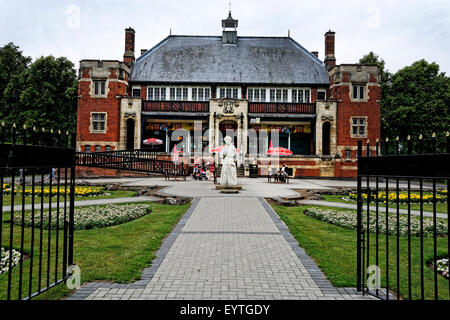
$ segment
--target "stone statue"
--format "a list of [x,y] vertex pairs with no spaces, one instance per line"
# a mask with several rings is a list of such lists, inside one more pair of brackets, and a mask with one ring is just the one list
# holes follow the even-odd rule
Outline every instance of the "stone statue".
[[235,146],[231,142],[232,138],[229,136],[224,137],[225,145],[220,154],[220,157],[222,161],[221,178],[220,184],[224,186],[233,186],[237,185],[236,161],[238,160],[238,153]]

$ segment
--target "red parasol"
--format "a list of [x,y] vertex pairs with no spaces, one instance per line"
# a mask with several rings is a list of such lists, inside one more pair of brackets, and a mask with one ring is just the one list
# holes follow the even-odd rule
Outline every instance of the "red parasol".
[[150,138],[145,140],[144,139],[143,144],[148,145],[159,145],[163,144],[163,141],[159,139],[154,138]]
[[288,149],[281,147],[277,147],[273,148],[272,143],[273,142],[270,142],[270,146],[268,151],[266,153],[269,155],[279,155],[288,156],[293,154],[293,152]]
[[[211,150],[210,153],[220,153],[223,149],[225,145],[221,145],[223,146],[220,146]],[[240,152],[240,151],[237,147],[236,150],[239,154]]]

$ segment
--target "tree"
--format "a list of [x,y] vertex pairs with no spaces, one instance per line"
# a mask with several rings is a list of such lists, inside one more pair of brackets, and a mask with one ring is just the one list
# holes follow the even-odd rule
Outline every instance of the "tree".
[[8,44],[0,48],[0,120],[5,121],[8,125],[12,125],[13,121],[11,121],[12,116],[18,111],[20,100],[20,94],[18,84],[21,75],[28,67],[32,58],[23,56],[18,46],[16,46],[12,43],[8,43]]
[[[439,72],[439,65],[422,60],[416,62],[399,70],[394,75],[385,69],[385,61],[375,53],[371,52],[360,59],[360,64],[375,64],[379,66],[381,75],[381,131],[383,140],[387,137],[392,141],[398,136],[401,140],[406,141],[407,135],[411,136],[413,144],[421,143],[425,150],[436,144],[442,152],[446,139],[445,135],[450,127],[450,79],[443,72]],[[421,142],[418,138],[421,133],[424,138]],[[436,138],[431,137],[434,131]]]
[[14,123],[20,128],[24,125],[31,129],[35,126],[38,130],[42,128],[65,131],[74,129],[76,125],[77,85],[77,78],[73,63],[64,57],[56,58],[52,56],[42,57],[31,63],[31,57],[24,57],[18,47],[10,43],[0,49],[0,121],[4,121],[8,129]]
[[38,127],[51,128],[55,130],[71,130],[75,127],[76,121],[77,91],[77,78],[73,63],[64,57],[56,58],[52,56],[38,58],[26,71],[22,73],[20,84],[21,89],[20,100],[22,107],[20,118],[16,121],[22,121],[30,128],[34,126]]
[[[418,136],[423,135],[423,144],[425,147],[437,144],[437,146],[444,146],[446,139],[445,135],[450,127],[450,78],[446,76],[444,72],[439,72],[439,65],[435,63],[429,63],[423,59],[415,62],[410,66],[404,67],[392,76],[391,79],[388,93],[384,96],[382,104],[386,107],[382,109],[385,125],[384,129],[386,136],[393,138],[398,136],[404,139],[409,135],[412,137],[414,143],[419,143]],[[432,136],[433,133],[437,134],[435,140]]]

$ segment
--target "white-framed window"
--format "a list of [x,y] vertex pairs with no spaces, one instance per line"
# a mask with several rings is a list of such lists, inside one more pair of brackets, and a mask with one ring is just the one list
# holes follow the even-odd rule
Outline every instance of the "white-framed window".
[[175,100],[175,88],[171,87],[170,90],[170,100],[173,100],[171,101]]
[[90,153],[91,151],[91,146],[89,145],[85,145],[84,148],[84,152],[86,153]]
[[220,99],[227,98],[240,99],[241,92],[239,88],[219,88],[219,97]]
[[282,101],[284,102],[288,102],[288,89],[283,89],[282,94]]
[[292,99],[291,99],[293,103],[311,103],[311,90],[309,89],[292,89]]
[[92,112],[91,115],[91,124],[90,129],[91,133],[106,133],[106,121],[107,113],[105,112]]
[[95,80],[93,81],[94,85],[94,95],[98,96],[102,96],[106,95],[106,80]]
[[181,100],[182,96],[182,88],[176,88],[176,99],[174,100]]
[[365,100],[365,85],[353,85],[352,94],[353,101],[354,100]]
[[247,97],[249,102],[266,102],[266,89],[254,88],[249,88],[247,91]]
[[182,88],[183,92],[182,90],[183,94],[182,99],[183,101],[187,101],[188,99],[188,88]]
[[166,100],[166,88],[164,87],[148,87],[147,92],[147,100]]
[[366,137],[367,135],[367,117],[351,117],[351,136],[354,137]]
[[320,101],[325,101],[326,99],[326,90],[318,90],[317,93],[317,100]]
[[275,102],[275,89],[270,89],[270,102]]
[[99,145],[95,145],[95,152],[101,152],[101,146]]
[[191,93],[191,100],[193,101],[197,101],[198,99],[197,92],[197,88],[192,88]]

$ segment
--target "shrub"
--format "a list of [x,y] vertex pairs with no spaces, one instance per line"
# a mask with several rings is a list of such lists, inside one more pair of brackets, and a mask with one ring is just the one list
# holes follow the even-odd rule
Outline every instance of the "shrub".
[[[100,206],[95,206],[79,208],[75,208],[74,215],[74,229],[76,230],[100,228],[121,224],[137,219],[151,212],[151,207],[146,204],[136,204],[120,205],[110,204],[112,205]],[[58,219],[56,210],[51,212],[51,229],[56,229],[58,223],[59,229],[62,229],[64,225],[64,219],[63,212],[60,212]],[[43,221],[42,226],[46,229],[48,229],[49,223],[49,213],[45,211],[42,217]],[[41,226],[41,212],[35,214],[34,219],[34,226],[38,228]],[[32,224],[32,216],[28,212],[25,217],[25,226],[30,227]],[[15,224],[21,225],[21,216],[16,216],[14,220]]]
[[[322,221],[349,229],[356,230],[357,219],[357,215],[355,211],[339,211],[331,209],[322,209],[315,207],[304,210],[304,214],[316,219]],[[423,218],[423,235],[426,237],[433,237],[433,223],[432,219]],[[411,236],[420,236],[420,221],[418,218],[411,216],[410,232]],[[408,232],[408,220],[407,216],[401,215],[399,219],[399,230],[400,236],[407,236]],[[388,234],[393,235],[397,235],[397,220],[395,215],[389,215],[388,220]],[[436,225],[437,235],[444,236],[448,234],[447,222],[446,220],[438,219]],[[378,226],[379,230],[379,234],[386,234],[386,218],[385,214],[379,213]],[[376,216],[372,213],[369,217],[369,229],[371,233],[376,233]],[[363,226],[364,230],[367,230],[367,216],[365,211],[362,216],[363,220]]]

